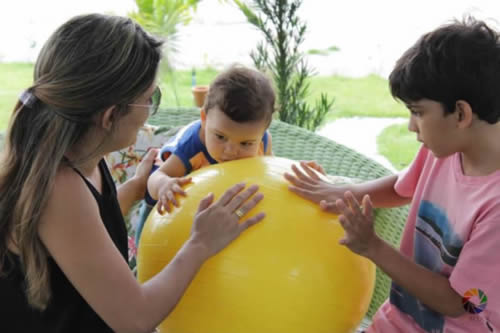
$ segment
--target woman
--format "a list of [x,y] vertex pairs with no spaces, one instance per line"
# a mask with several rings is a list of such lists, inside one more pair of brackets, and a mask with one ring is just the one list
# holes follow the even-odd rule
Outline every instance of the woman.
[[153,153],[149,154],[139,167],[135,176],[116,191],[103,157],[108,153],[131,145],[150,114],[158,109],[160,94],[155,81],[161,54],[161,44],[130,19],[103,15],[87,15],[74,18],[63,25],[51,36],[42,49],[35,65],[34,84],[22,94],[11,118],[0,168],[0,309],[2,316],[2,331],[15,332],[150,332],[170,313],[204,261],[226,246],[244,230],[264,218],[262,213],[240,223],[239,219],[263,198],[254,185],[243,191],[244,184],[235,185],[214,203],[212,194],[201,200],[194,222],[191,236],[168,266],[145,284],[139,285],[127,265],[127,238],[123,216],[134,201],[143,197],[148,174],[153,161]]

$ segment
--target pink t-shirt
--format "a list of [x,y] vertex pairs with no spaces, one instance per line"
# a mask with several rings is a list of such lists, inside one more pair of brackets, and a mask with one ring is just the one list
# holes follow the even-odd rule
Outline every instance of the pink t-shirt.
[[423,146],[411,166],[397,178],[395,189],[399,195],[412,198],[412,202],[400,247],[401,252],[413,259],[417,263],[448,278],[453,289],[460,295],[464,295],[469,291],[473,296],[468,304],[469,311],[457,318],[447,317],[430,309],[395,283],[391,287],[390,297],[375,314],[372,325],[366,332],[374,333],[415,332],[478,333],[500,332],[500,170],[486,176],[473,177],[464,175],[461,160],[461,154],[457,153],[446,158],[438,159]]

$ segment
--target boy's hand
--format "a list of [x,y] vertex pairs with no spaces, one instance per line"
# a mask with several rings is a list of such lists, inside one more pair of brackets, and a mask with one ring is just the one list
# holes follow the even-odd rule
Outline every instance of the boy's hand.
[[313,169],[326,176],[326,172],[325,172],[324,168],[315,161],[306,161],[302,160],[301,162],[300,160],[301,165],[304,164]]
[[176,207],[179,207],[179,203],[176,199],[176,194],[186,196],[186,192],[181,188],[185,185],[191,182],[191,177],[181,177],[177,178],[168,178],[160,188],[158,194],[158,198],[157,209],[160,214],[164,214],[165,211],[170,213],[172,208],[171,209],[171,204]]
[[340,213],[335,203],[338,198],[343,198],[343,193],[348,189],[344,186],[337,186],[321,179],[317,173],[305,162],[300,163],[303,171],[296,166],[292,164],[293,175],[289,173],[285,173],[284,176],[292,185],[289,186],[289,190],[308,200],[319,204],[322,209],[331,213],[337,214]]
[[346,246],[352,251],[362,256],[369,257],[370,253],[377,250],[375,249],[380,242],[380,238],[375,233],[373,219],[373,207],[369,196],[365,195],[362,202],[362,207],[351,192],[347,191],[344,195],[344,200],[339,198],[336,202],[336,205],[341,214],[339,217],[339,221],[346,233],[339,243]]

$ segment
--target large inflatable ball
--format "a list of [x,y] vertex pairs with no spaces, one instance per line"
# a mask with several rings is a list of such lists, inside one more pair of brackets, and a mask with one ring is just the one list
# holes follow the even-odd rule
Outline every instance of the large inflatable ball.
[[353,332],[368,309],[375,281],[375,267],[371,262],[351,252],[345,247],[338,244],[344,232],[335,215],[321,211],[318,205],[301,198],[287,189],[289,184],[283,177],[284,171],[289,171],[294,161],[275,157],[257,157],[218,164],[192,172],[193,182],[186,187],[187,198],[180,198],[181,207],[174,208],[173,212],[162,216],[154,209],[146,223],[141,238],[138,251],[138,279],[144,283],[164,268],[189,237],[193,219],[200,200],[210,192],[214,193],[217,199],[231,185],[243,181],[249,184],[258,184],[265,198],[244,219],[261,211],[266,213],[265,219],[247,230],[225,249],[205,262],[177,306],[159,328],[162,333],[342,333]]

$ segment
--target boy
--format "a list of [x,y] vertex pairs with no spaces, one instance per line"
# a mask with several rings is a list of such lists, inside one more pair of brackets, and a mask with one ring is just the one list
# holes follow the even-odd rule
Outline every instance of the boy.
[[185,126],[161,148],[160,155],[163,164],[148,179],[148,194],[141,210],[141,216],[137,229],[136,241],[138,242],[144,223],[156,200],[158,200],[157,208],[160,213],[171,211],[171,205],[179,206],[176,195],[186,195],[182,188],[185,184],[189,183],[191,179],[185,176],[191,172],[208,165],[233,160],[261,155],[272,155],[271,136],[267,130],[270,124],[274,112],[275,96],[270,80],[260,72],[242,67],[235,66],[218,75],[211,84],[205,103],[200,112],[201,119]]
[[[398,61],[389,79],[392,95],[406,104],[411,113],[408,127],[423,145],[409,168],[397,176],[390,176],[362,184],[337,187],[321,181],[311,173],[307,166],[302,163],[303,172],[294,166],[294,175],[284,175],[292,184],[289,189],[304,197],[319,203],[322,208],[333,213],[341,213],[339,220],[345,231],[345,236],[340,242],[354,252],[371,260],[391,277],[393,282],[389,298],[374,316],[372,324],[366,332],[390,333],[395,332],[500,332],[500,284],[497,277],[500,271],[500,162],[500,35],[484,23],[471,18],[441,27],[423,36]],[[392,207],[412,202],[399,251],[395,250],[374,233],[372,207]]]

